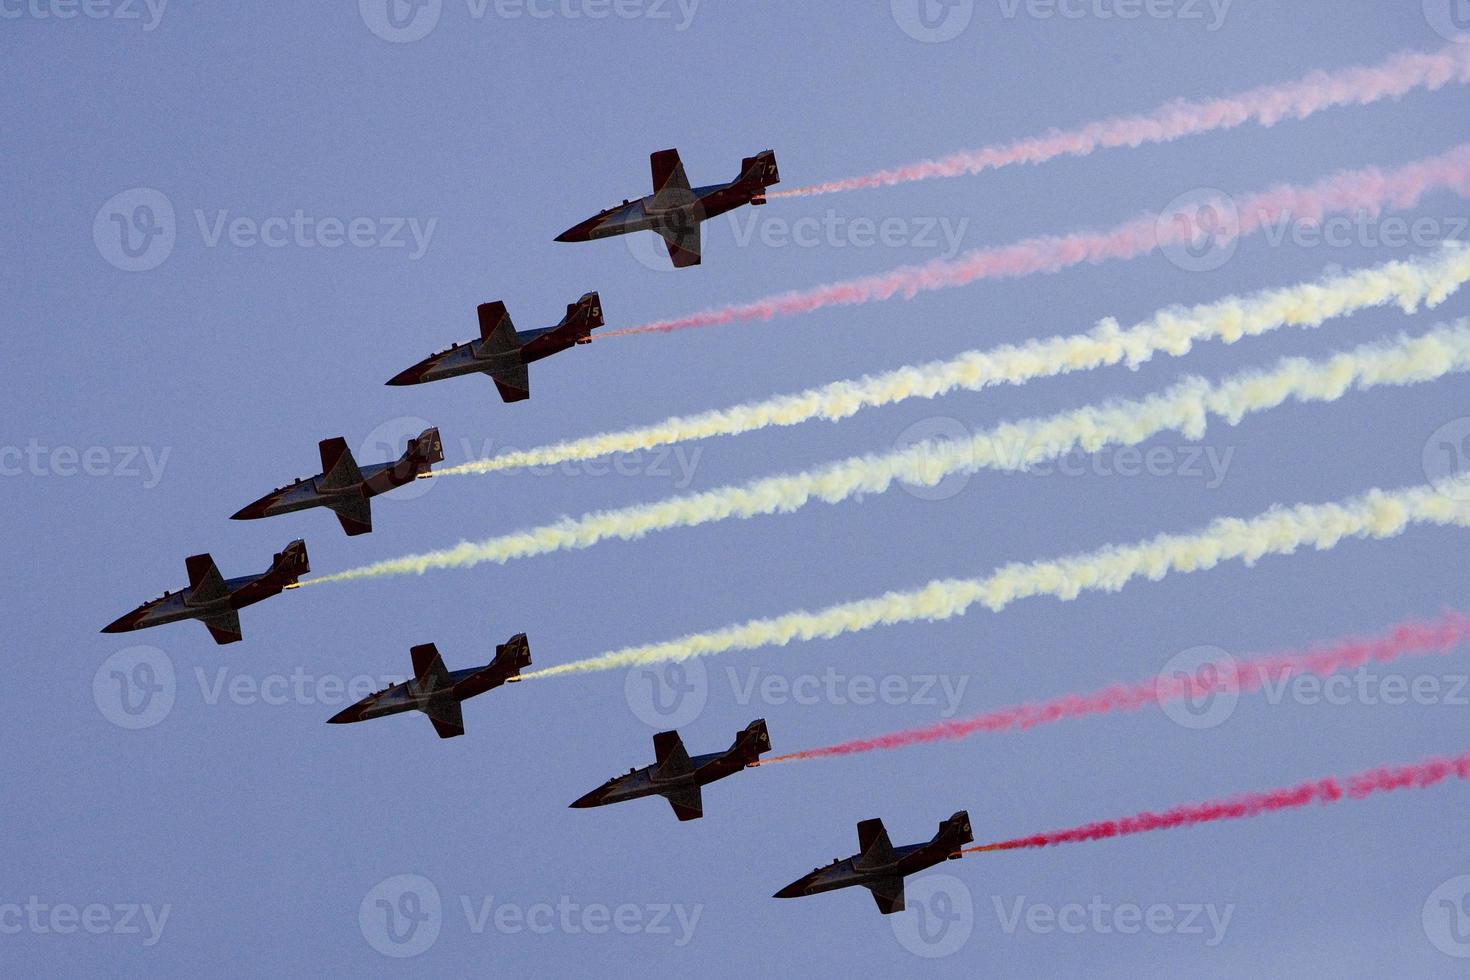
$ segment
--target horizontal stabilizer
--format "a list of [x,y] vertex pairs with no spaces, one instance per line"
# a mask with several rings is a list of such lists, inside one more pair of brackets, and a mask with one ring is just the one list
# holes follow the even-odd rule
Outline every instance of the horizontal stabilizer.
[[328,492],[361,485],[363,481],[363,477],[344,438],[339,437],[319,442],[319,448],[323,470],[321,476],[317,478],[316,486],[319,491]]
[[223,578],[209,553],[186,557],[186,566],[190,588],[190,593],[187,599],[188,604],[200,604],[209,602],[225,597],[228,592]]
[[528,399],[530,396],[528,370],[526,365],[522,364],[512,367],[494,371],[491,375],[504,402],[509,403]]
[[203,619],[202,621],[212,636],[216,643],[222,645],[242,640],[243,636],[238,614],[234,609],[223,613]]

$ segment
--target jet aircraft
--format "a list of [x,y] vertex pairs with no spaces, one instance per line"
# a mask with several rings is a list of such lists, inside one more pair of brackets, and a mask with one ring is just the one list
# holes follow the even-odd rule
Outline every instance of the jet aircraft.
[[654,231],[664,238],[674,267],[683,268],[699,264],[701,260],[701,222],[745,205],[763,205],[767,203],[766,188],[780,182],[774,151],[766,150],[743,160],[739,176],[731,182],[691,188],[677,150],[668,148],[651,154],[653,194],[634,201],[625,199],[621,205],[608,208],[562,233],[556,240],[564,242],[582,242],[646,230]]
[[654,795],[666,797],[680,822],[703,817],[701,787],[730,775],[757,763],[761,754],[771,749],[765,719],[757,719],[740,732],[729,749],[690,758],[676,730],[654,735],[655,764],[611,778],[602,786],[569,805],[574,808],[586,808],[611,804]]
[[117,633],[143,629],[188,619],[202,620],[217,644],[233,643],[242,639],[238,610],[280,593],[283,589],[297,587],[299,576],[310,572],[307,552],[303,540],[294,540],[275,556],[267,572],[225,580],[209,554],[194,555],[185,559],[190,586],[178,592],[165,592],[162,597],[147,602],[105,627],[103,633]]
[[529,399],[530,391],[527,365],[576,345],[591,343],[591,330],[604,325],[599,293],[587,292],[575,303],[568,305],[566,316],[554,326],[518,334],[502,301],[481,304],[477,309],[481,336],[479,340],[455,344],[446,350],[428,357],[390,379],[387,385],[406,386],[476,373],[492,377],[505,403]]
[[832,864],[818,868],[777,892],[774,897],[781,898],[801,897],[852,886],[866,887],[872,894],[881,913],[888,914],[904,910],[904,877],[940,864],[947,859],[960,859],[962,847],[974,841],[967,811],[959,811],[941,823],[935,836],[927,842],[894,849],[880,818],[858,822],[859,853],[846,859],[835,859]]
[[462,702],[497,687],[518,676],[521,669],[532,663],[526,634],[522,633],[511,637],[505,644],[497,645],[495,656],[488,665],[448,672],[434,643],[411,647],[414,677],[368,696],[329,719],[332,724],[352,723],[410,711],[419,711],[428,716],[440,738],[463,736]]
[[263,497],[232,515],[234,520],[252,520],[324,506],[335,512],[346,534],[352,536],[371,533],[372,525],[370,498],[431,475],[431,466],[444,460],[441,438],[436,428],[428,428],[409,444],[399,460],[372,464],[360,469],[344,439],[339,437],[319,442],[319,449],[323,472],[316,476],[298,480]]

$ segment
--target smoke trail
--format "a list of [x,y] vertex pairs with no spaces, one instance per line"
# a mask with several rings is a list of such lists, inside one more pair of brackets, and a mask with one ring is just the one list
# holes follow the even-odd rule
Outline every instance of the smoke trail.
[[818,418],[836,422],[862,410],[916,398],[935,398],[957,390],[974,391],[1124,363],[1136,368],[1159,353],[1183,357],[1197,342],[1219,338],[1228,343],[1290,325],[1310,327],[1369,308],[1393,304],[1411,314],[1422,304],[1434,309],[1470,280],[1470,249],[1451,241],[1439,253],[1350,273],[1323,277],[1315,282],[1187,308],[1173,306],[1126,330],[1109,317],[1088,332],[963,353],[952,359],[904,368],[736,406],[667,420],[650,426],[568,440],[526,451],[510,452],[438,471],[438,475],[476,474],[595,458],[615,453],[645,450],[683,441],[743,433],[774,426],[790,426]]
[[1066,720],[1120,712],[1129,712],[1215,693],[1252,693],[1309,673],[1324,677],[1372,662],[1385,664],[1406,656],[1446,655],[1470,640],[1470,613],[1446,612],[1437,621],[1404,623],[1377,637],[1345,640],[1312,649],[1210,664],[1212,672],[1158,678],[1131,684],[1117,684],[1090,693],[1065,695],[1045,701],[999,709],[967,719],[945,721],[927,726],[766,758],[760,765],[834,757],[966,738],[980,734],[1022,731]]
[[1358,66],[1330,72],[1317,71],[1291,83],[1263,86],[1237,95],[1200,102],[1176,100],[1143,115],[1110,118],[1070,130],[1053,130],[1042,136],[962,152],[850,178],[771,193],[769,197],[794,197],[898,184],[940,177],[969,175],[1018,164],[1037,164],[1064,156],[1082,157],[1103,149],[1167,143],[1189,135],[1236,128],[1251,121],[1268,128],[1285,119],[1303,119],[1330,108],[1365,105],[1402,96],[1416,89],[1435,91],[1447,85],[1470,83],[1470,46],[1452,44],[1434,53],[1400,52],[1373,66]]
[[1380,768],[1343,778],[1330,777],[1287,788],[1243,794],[1216,801],[1179,806],[1161,813],[1148,813],[984,845],[965,848],[964,853],[1036,848],[1098,840],[1226,820],[1241,819],[1284,810],[1301,808],[1313,803],[1333,804],[1345,799],[1362,800],[1372,795],[1410,788],[1425,790],[1451,778],[1470,779],[1470,752],[1459,756],[1430,760],[1406,766]]
[[813,612],[800,610],[663,642],[637,646],[523,674],[524,679],[633,667],[836,636],[904,622],[941,621],[965,614],[975,603],[997,612],[1021,599],[1048,594],[1067,602],[1085,591],[1117,592],[1139,577],[1157,581],[1169,574],[1205,571],[1231,559],[1252,565],[1266,555],[1289,555],[1305,547],[1329,551],[1347,538],[1380,540],[1396,537],[1413,525],[1470,527],[1470,505],[1424,486],[1396,491],[1375,490],[1346,502],[1274,508],[1251,519],[1221,518],[1195,534],[1161,535],[1141,542],[1053,560],[1010,564],[983,578],[935,580],[918,589],[844,603]]
[[1376,168],[1340,172],[1309,186],[1282,185],[1243,198],[1198,202],[1185,209],[1135,219],[1106,232],[1084,232],[1027,239],[1013,245],[973,250],[953,259],[937,259],[924,264],[903,266],[889,271],[601,334],[605,337],[651,333],[800,314],[832,306],[861,304],[969,284],[981,280],[1012,278],[1057,271],[1077,265],[1138,257],[1168,245],[1211,243],[1214,248],[1284,221],[1319,223],[1328,213],[1380,213],[1386,209],[1409,209],[1431,191],[1448,190],[1470,198],[1470,143],[1445,153],[1386,172]]
[[1470,369],[1470,319],[1416,338],[1369,344],[1319,362],[1298,358],[1284,358],[1272,370],[1245,372],[1213,385],[1193,377],[1148,398],[1089,406],[1047,418],[1004,424],[966,440],[931,440],[884,454],[853,457],[809,471],[769,477],[738,485],[585,515],[479,542],[463,542],[451,548],[391,559],[302,582],[314,584],[507,561],[562,550],[586,548],[608,539],[634,540],[657,530],[692,527],[721,520],[791,512],[815,500],[833,504],[858,495],[885,492],[896,480],[933,487],[949,475],[986,469],[1017,470],[1081,449],[1091,453],[1110,445],[1137,445],[1170,428],[1196,440],[1203,436],[1210,414],[1236,425],[1246,414],[1269,410],[1287,401],[1334,402],[1353,390],[1420,383]]

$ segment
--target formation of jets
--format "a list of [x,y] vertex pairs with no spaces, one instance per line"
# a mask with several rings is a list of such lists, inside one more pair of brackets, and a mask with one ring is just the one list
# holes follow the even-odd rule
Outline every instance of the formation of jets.
[[[773,150],[743,159],[738,177],[726,183],[691,188],[676,149],[652,153],[653,194],[603,211],[557,236],[557,241],[588,241],[647,230],[663,237],[675,268],[701,263],[701,222],[741,206],[766,204],[766,189],[780,180]],[[605,325],[600,296],[593,290],[567,306],[565,316],[553,326],[522,332],[515,328],[503,301],[478,306],[480,337],[430,356],[390,378],[389,386],[415,385],[471,374],[488,375],[507,404],[530,398],[528,364],[592,340],[592,331]],[[433,475],[432,467],[445,459],[440,432],[432,426],[410,441],[398,459],[360,465],[341,436],[319,442],[321,472],[272,491],[231,515],[236,521],[275,517],[320,507],[333,511],[348,537],[372,532],[371,498]],[[465,734],[462,702],[519,679],[521,670],[531,664],[529,640],[523,632],[500,644],[488,665],[449,671],[434,643],[411,647],[412,677],[367,696],[328,719],[331,724],[355,723],[413,711],[426,715],[441,740]],[[134,631],[189,619],[201,621],[219,645],[243,639],[238,610],[295,587],[310,568],[303,540],[290,541],[264,572],[225,580],[209,554],[187,557],[188,587],[144,603],[102,629],[106,634]],[[677,731],[659,732],[653,739],[655,762],[613,778],[570,804],[574,808],[599,807],[654,796],[667,799],[680,823],[703,817],[703,787],[757,765],[771,746],[765,719],[757,719],[737,734],[728,749],[690,757]],[[884,915],[904,909],[904,878],[955,857],[972,838],[968,814],[962,811],[944,821],[931,841],[894,849],[880,820],[858,823],[859,854],[816,870],[778,891],[776,897],[798,897],[853,886],[868,888]]]

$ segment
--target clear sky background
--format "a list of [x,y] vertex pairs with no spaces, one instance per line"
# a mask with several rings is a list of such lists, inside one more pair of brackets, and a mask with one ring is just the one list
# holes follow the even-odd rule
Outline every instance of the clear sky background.
[[[677,145],[695,184],[733,178],[742,157],[771,146],[790,187],[1193,98],[1444,45],[1414,0],[1236,0],[1224,14],[1135,20],[1042,18],[985,0],[957,38],[929,44],[904,32],[887,3],[720,2],[626,8],[638,18],[507,17],[446,0],[426,37],[397,44],[374,34],[373,4],[168,4],[161,16],[58,19],[4,0],[0,265],[4,312],[0,443],[41,460],[2,477],[7,683],[0,687],[0,903],[47,909],[0,914],[0,971],[8,975],[516,975],[1457,976],[1466,965],[1422,919],[1436,889],[1470,871],[1465,784],[1115,841],[969,858],[909,881],[912,911],[890,923],[860,890],[779,903],[768,896],[815,865],[856,849],[855,822],[881,815],[897,844],[927,839],[944,816],[967,807],[981,841],[1468,749],[1470,705],[1300,704],[1245,697],[1225,724],[1195,731],[1156,711],[890,753],[745,772],[705,790],[706,818],[681,825],[658,799],[584,812],[565,805],[616,772],[652,761],[651,734],[676,723],[692,753],[722,748],[751,718],[766,717],[777,752],[929,722],[948,712],[942,689],[889,704],[851,704],[852,682],[949,683],[958,714],[1154,675],[1175,653],[1206,643],[1238,653],[1292,647],[1465,605],[1467,535],[1440,529],[1094,595],[711,659],[684,677],[696,689],[661,716],[645,692],[668,678],[607,673],[500,689],[466,705],[466,737],[441,743],[418,715],[330,728],[344,680],[405,674],[411,644],[435,641],[451,669],[484,662],[511,633],[527,631],[537,666],[743,620],[1202,525],[1213,517],[1422,483],[1425,441],[1470,411],[1461,380],[1282,409],[1209,434],[1225,476],[981,476],[938,501],[901,491],[500,566],[294,591],[243,612],[244,643],[219,648],[196,623],[116,637],[96,630],[142,600],[185,584],[184,556],[209,550],[227,576],[259,571],[288,539],[304,536],[317,573],[892,446],[911,426],[975,428],[1363,341],[1470,312],[1466,297],[1411,322],[1394,310],[1153,363],[683,447],[624,461],[622,474],[585,468],[434,481],[375,502],[376,532],[349,540],[326,511],[246,524],[226,517],[274,486],[317,471],[316,441],[341,434],[371,463],[429,422],[441,428],[449,461],[724,405],[972,349],[1090,326],[1414,254],[1367,239],[1340,248],[1247,241],[1222,269],[1189,273],[1159,256],[775,321],[597,342],[532,366],[533,399],[509,407],[478,377],[402,390],[382,381],[432,351],[476,335],[474,305],[502,298],[521,328],[551,324],[583,290],[600,289],[610,329],[929,259],[948,250],[917,230],[934,222],[959,231],[962,249],[1122,222],[1202,186],[1238,191],[1436,154],[1466,140],[1470,95],[1463,87],[1281,125],[905,187],[773,202],[706,225],[704,265],[679,272],[644,264],[651,240],[558,245],[553,236],[602,207],[647,192],[649,151]],[[289,217],[433,221],[426,247],[250,247],[208,237],[217,219]],[[137,187],[158,191],[175,211],[173,250],[150,271],[124,271],[104,205]],[[110,658],[139,645],[174,697],[124,711]],[[860,246],[846,221],[897,217],[918,241]],[[1467,202],[1434,194],[1416,212],[1453,232]],[[1377,672],[1464,678],[1464,654]],[[808,216],[837,228],[808,247],[777,238]],[[1175,925],[1120,935],[1113,926],[1157,905]],[[1044,922],[1076,905],[1100,907],[1067,931]],[[90,905],[98,935],[53,930]],[[834,672],[812,699],[771,691]],[[61,447],[91,455],[98,475],[76,474]],[[156,936],[130,904],[168,913]]]

